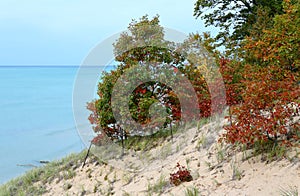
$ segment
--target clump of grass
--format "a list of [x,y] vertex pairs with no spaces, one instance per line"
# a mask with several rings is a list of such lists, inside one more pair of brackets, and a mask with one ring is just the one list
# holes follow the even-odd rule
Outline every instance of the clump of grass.
[[63,178],[64,180],[71,179],[76,176],[76,172],[74,170],[70,169],[67,170],[63,172],[62,171]]
[[187,188],[185,192],[185,196],[198,196],[199,194],[199,190],[195,187],[191,187]]
[[72,189],[72,184],[68,183],[66,183],[63,185],[63,189],[66,191],[70,189],[71,187]]
[[125,191],[124,190],[122,196],[130,196],[130,194]]
[[206,146],[207,140],[206,136],[205,136],[203,133],[197,143],[196,147],[199,151],[201,148],[201,147]]
[[280,195],[285,196],[298,196],[298,188],[295,186],[289,186],[289,187],[288,189],[284,188],[281,188],[280,191]]
[[225,151],[222,146],[219,146],[218,144],[217,149],[217,156],[216,154],[217,158],[219,164],[220,163],[224,161],[225,159]]
[[131,183],[134,178],[134,175],[132,173],[128,172],[127,172],[123,174],[122,178],[123,186],[124,186],[130,183],[130,181]]
[[232,173],[232,180],[241,180],[241,178],[243,177],[243,173],[242,170],[241,172],[239,168],[234,161],[231,163]]
[[166,188],[169,184],[165,177],[166,176],[161,175],[158,181],[154,184],[150,184],[149,182],[147,191],[148,195],[152,195],[153,192],[158,194],[162,194],[165,190]]
[[213,170],[214,167],[213,167],[211,162],[205,161],[205,165],[207,166],[209,171]]
[[210,122],[211,119],[209,118],[202,118],[198,121],[197,126],[197,127],[198,132],[202,127],[204,125]]
[[252,148],[253,152],[253,156],[261,155],[262,156],[262,160],[273,161],[278,160],[284,158],[286,158],[288,151],[289,153],[289,148],[286,146],[275,143],[271,141],[268,141],[264,142],[255,142]]
[[[74,169],[81,166],[82,161],[77,160],[83,160],[86,154],[86,151],[82,151],[81,153],[76,154],[72,154],[58,161],[54,161],[40,167],[32,169],[21,176],[11,180],[4,184],[0,186],[0,195],[41,195],[47,192],[45,184],[51,182],[57,178],[59,181],[63,179],[68,179],[73,178],[76,174]],[[35,183],[40,181],[42,183]]]
[[161,150],[160,154],[161,152],[160,156],[164,159],[168,157],[168,156],[172,154],[172,144],[170,143],[165,144],[167,145],[162,146]]
[[97,193],[99,191],[102,184],[101,182],[96,179],[97,183],[95,184],[93,189],[93,193]]
[[187,130],[191,128],[193,128],[197,126],[198,126],[199,122],[195,120],[190,120],[192,121],[185,122],[184,125],[184,129],[182,130]]

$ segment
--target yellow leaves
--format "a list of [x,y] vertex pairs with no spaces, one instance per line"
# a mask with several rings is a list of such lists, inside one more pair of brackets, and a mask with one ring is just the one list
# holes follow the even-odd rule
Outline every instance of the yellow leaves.
[[202,64],[202,65],[196,67],[198,68],[194,69],[195,74],[196,73],[199,73],[199,76],[200,80],[204,80],[204,77],[208,75],[209,73],[209,71],[206,64]]
[[201,74],[209,72],[208,71],[207,64],[207,60],[205,59],[199,59],[198,61],[198,65],[199,64],[201,65],[197,66],[196,70],[201,73]]
[[169,91],[168,94],[169,96],[176,97],[177,96],[174,91]]
[[207,65],[205,64],[201,64],[203,65],[197,66],[197,70],[201,73],[207,73],[208,71]]

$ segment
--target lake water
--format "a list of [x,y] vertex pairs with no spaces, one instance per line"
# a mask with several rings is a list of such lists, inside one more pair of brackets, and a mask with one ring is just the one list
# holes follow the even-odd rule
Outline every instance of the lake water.
[[45,160],[49,161],[61,158],[73,152],[79,152],[85,148],[80,138],[76,128],[73,116],[72,103],[72,96],[74,80],[79,67],[14,67],[10,66],[4,67],[0,67],[0,155],[1,159],[0,164],[0,185],[32,168],[17,165],[25,165],[30,164],[39,166],[39,160]]

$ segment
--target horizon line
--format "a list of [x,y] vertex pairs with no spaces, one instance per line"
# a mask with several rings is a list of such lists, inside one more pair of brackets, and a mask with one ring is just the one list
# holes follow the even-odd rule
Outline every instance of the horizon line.
[[58,64],[54,65],[55,64],[51,65],[0,65],[0,68],[5,68],[22,67],[46,67],[51,68],[51,67],[55,68],[58,67],[70,68],[89,67],[94,67],[111,66],[117,66],[116,64],[104,65],[56,65]]

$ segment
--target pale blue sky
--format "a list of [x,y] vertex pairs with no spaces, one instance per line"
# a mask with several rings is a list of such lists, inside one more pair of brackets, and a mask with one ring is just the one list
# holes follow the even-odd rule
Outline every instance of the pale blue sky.
[[25,1],[17,0],[0,0],[0,65],[79,65],[94,46],[106,38],[114,34],[125,30],[132,19],[137,19],[146,14],[152,17],[159,13],[162,26],[177,30],[185,33],[209,31],[210,29],[204,27],[203,22],[193,16],[193,11],[195,0],[127,0],[128,1],[114,0],[103,1],[101,0],[68,0],[64,1],[58,0],[29,0]]

